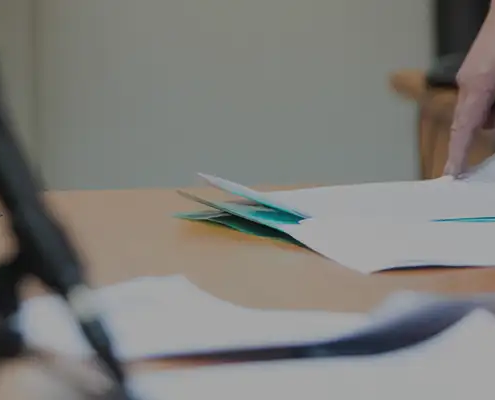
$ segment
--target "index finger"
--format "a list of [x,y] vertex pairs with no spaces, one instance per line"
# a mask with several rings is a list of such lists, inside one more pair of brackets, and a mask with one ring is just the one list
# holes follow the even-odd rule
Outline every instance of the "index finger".
[[451,128],[448,153],[448,159],[445,168],[445,174],[451,175],[458,178],[465,170],[468,152],[475,134],[484,124],[490,110],[493,97],[492,92],[484,88],[467,88],[460,86],[458,99]]

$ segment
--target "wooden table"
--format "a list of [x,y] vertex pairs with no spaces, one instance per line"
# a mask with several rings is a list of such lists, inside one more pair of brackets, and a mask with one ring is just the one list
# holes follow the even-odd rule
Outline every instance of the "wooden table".
[[[384,273],[365,276],[347,269],[297,246],[249,236],[222,228],[174,219],[171,215],[175,212],[194,209],[195,205],[182,199],[171,190],[137,190],[133,191],[58,192],[50,194],[47,200],[57,208],[86,257],[90,279],[97,286],[118,282],[144,275],[164,275],[182,273],[201,288],[223,299],[248,307],[294,309],[317,309],[337,311],[367,311],[392,291],[400,288],[447,293],[471,293],[495,290],[495,269],[446,270]],[[12,400],[17,399],[69,400],[78,398],[38,367],[22,361],[5,365],[0,374],[0,398]],[[4,229],[0,246],[8,252],[10,240]],[[26,295],[31,296],[42,291],[35,285],[29,285]],[[203,195],[210,189],[200,189]]]
[[[391,75],[390,80],[392,88],[403,97],[416,102],[418,106],[418,144],[420,156],[421,175],[423,179],[435,178],[441,176],[448,156],[448,145],[453,116],[457,100],[457,90],[451,89],[428,89],[424,71],[418,70],[401,70]],[[476,165],[494,153],[495,149],[492,138],[487,131],[482,130],[475,138],[468,154],[468,165]]]

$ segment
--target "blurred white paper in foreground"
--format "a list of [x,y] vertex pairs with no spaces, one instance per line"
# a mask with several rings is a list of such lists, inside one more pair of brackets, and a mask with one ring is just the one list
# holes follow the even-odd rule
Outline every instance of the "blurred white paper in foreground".
[[456,400],[466,399],[476,395],[487,396],[493,391],[493,371],[495,367],[495,321],[492,315],[484,311],[475,311],[448,330],[433,339],[418,346],[401,351],[378,356],[312,360],[271,362],[196,368],[192,370],[159,372],[135,377],[135,389],[143,400],[195,400],[204,399],[227,400],[279,399],[290,400],[326,400],[334,398],[358,400],[378,399],[383,400],[451,399]]
[[[249,347],[258,345],[322,339],[331,337],[363,325],[368,320],[360,314],[332,313],[316,311],[289,311],[259,310],[240,307],[219,299],[201,290],[183,276],[140,278],[132,281],[103,288],[97,291],[105,320],[113,335],[118,355],[127,361],[162,355],[200,350],[225,348],[234,346]],[[29,343],[70,356],[85,357],[93,354],[79,332],[65,303],[57,297],[48,296],[31,299],[23,303],[20,313],[21,329]]]

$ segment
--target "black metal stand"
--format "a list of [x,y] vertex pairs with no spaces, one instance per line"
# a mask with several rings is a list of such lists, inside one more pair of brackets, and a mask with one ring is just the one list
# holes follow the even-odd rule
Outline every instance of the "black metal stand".
[[23,352],[24,348],[23,342],[21,334],[17,330],[15,324],[16,316],[19,306],[19,301],[17,289],[20,282],[25,272],[21,262],[17,259],[0,267],[0,317],[1,321],[0,326],[0,361],[21,356]]
[[37,278],[46,286],[67,301],[82,331],[114,385],[112,393],[113,399],[126,400],[132,399],[126,389],[126,378],[122,367],[116,357],[99,315],[93,304],[91,292],[87,286],[81,261],[63,229],[41,200],[41,191],[38,187],[38,183],[31,172],[18,144],[6,108],[0,95],[0,196],[8,214],[11,229],[17,242],[18,253],[0,268],[0,361],[21,356],[28,352],[16,325],[16,316],[19,306],[19,286],[25,277],[32,276]]

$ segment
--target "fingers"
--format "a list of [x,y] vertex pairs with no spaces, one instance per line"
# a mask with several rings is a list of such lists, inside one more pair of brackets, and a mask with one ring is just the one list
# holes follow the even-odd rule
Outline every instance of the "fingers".
[[458,178],[466,169],[467,155],[475,133],[484,126],[485,122],[489,114],[492,100],[491,92],[484,89],[474,90],[472,89],[460,88],[457,105],[455,110],[453,123],[451,128],[448,155],[448,159],[445,168],[444,173]]

